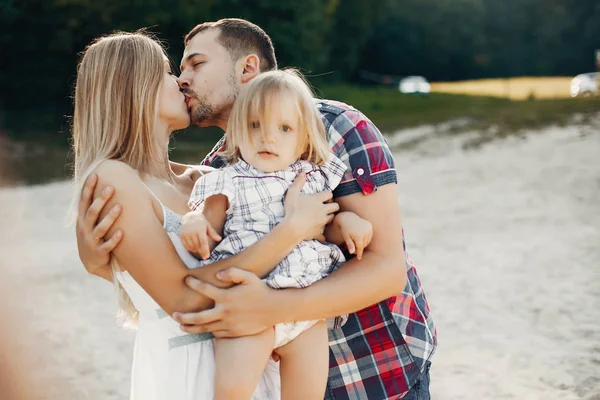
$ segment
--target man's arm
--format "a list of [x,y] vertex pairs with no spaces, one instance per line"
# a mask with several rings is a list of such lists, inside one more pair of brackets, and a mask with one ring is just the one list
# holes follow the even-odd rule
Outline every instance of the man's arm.
[[321,111],[335,116],[328,129],[328,134],[338,156],[348,167],[340,184],[336,189],[341,211],[349,211],[370,222],[375,233],[361,260],[352,259],[326,278],[304,289],[272,290],[249,274],[236,269],[227,272],[223,278],[238,285],[226,290],[221,290],[206,283],[188,279],[189,286],[215,300],[215,307],[208,311],[186,315],[176,314],[176,318],[187,332],[214,332],[216,336],[238,336],[256,333],[279,322],[288,321],[325,318],[355,312],[399,293],[404,288],[406,281],[406,265],[402,242],[402,230],[393,157],[383,136],[372,122],[356,110],[327,104]]
[[175,313],[175,318],[187,332],[213,332],[216,336],[233,337],[255,333],[281,322],[328,318],[355,312],[399,293],[406,283],[406,268],[402,240],[401,221],[396,184],[386,184],[369,196],[357,193],[335,199],[343,211],[351,211],[372,223],[374,231],[372,241],[365,251],[361,260],[353,258],[328,277],[317,282],[307,288],[278,290],[271,289],[257,279],[237,271],[226,274],[224,278],[239,285],[226,290],[221,290],[203,282],[188,279],[188,285],[216,301],[215,308],[204,312],[185,314]]
[[402,231],[397,188],[397,184],[387,184],[368,196],[358,193],[335,199],[340,206],[340,210],[353,212],[373,225],[373,239],[364,252],[361,261],[354,257],[328,277],[317,282],[307,288],[277,291],[274,301],[281,304],[276,318],[281,322],[327,318],[354,312],[398,294],[404,288],[406,281],[406,270],[405,257],[402,244]]

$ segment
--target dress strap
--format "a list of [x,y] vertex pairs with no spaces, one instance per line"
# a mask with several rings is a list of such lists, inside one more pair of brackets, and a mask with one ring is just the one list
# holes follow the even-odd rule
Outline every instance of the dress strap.
[[172,212],[171,210],[167,208],[159,198],[149,187],[140,177],[140,180],[150,193],[156,200],[160,205],[162,210],[163,218],[163,228],[167,227],[168,215],[167,210]]

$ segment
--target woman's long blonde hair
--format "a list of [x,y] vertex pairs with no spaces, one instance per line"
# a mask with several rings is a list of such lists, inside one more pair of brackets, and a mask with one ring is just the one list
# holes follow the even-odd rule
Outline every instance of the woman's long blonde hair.
[[[155,124],[158,113],[158,97],[164,73],[164,50],[159,43],[144,32],[129,33],[118,32],[95,40],[85,50],[78,66],[74,100],[74,116],[72,126],[72,141],[74,156],[74,177],[76,192],[74,203],[78,201],[83,184],[89,173],[105,160],[115,160],[122,161],[143,174],[168,177],[168,156],[167,143],[160,143],[155,132]],[[115,277],[115,284],[122,315],[135,321],[138,312]],[[119,269],[115,262],[111,264],[114,272]]]
[[240,146],[249,139],[252,120],[252,115],[258,115],[261,128],[269,125],[265,122],[270,121],[270,109],[272,104],[276,104],[283,96],[294,99],[299,117],[299,130],[304,135],[306,146],[300,158],[311,162],[317,165],[323,165],[329,158],[330,148],[324,126],[315,103],[313,93],[300,72],[294,69],[272,71],[265,72],[254,78],[245,92],[239,96],[234,105],[228,123],[226,146],[223,156],[235,162],[241,157]]

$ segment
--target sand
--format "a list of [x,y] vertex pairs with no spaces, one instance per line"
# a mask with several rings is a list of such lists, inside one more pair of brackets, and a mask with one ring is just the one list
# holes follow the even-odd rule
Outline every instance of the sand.
[[[550,128],[518,138],[494,141],[477,149],[462,150],[470,135],[441,138],[431,133],[405,151],[400,140],[393,140],[399,179],[398,191],[410,255],[416,264],[437,323],[440,345],[433,360],[431,392],[434,399],[600,399],[600,129],[596,125]],[[0,278],[11,290],[2,289],[2,296],[13,316],[2,319],[2,339],[14,341],[12,358],[28,355],[29,379],[44,399],[127,399],[133,334],[114,325],[115,302],[110,284],[86,274],[78,260],[73,228],[64,224],[72,188],[67,182],[0,190]]]

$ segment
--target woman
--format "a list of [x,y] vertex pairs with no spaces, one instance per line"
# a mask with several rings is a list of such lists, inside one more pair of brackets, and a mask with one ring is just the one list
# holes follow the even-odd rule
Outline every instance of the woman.
[[[121,307],[129,318],[137,320],[138,330],[134,351],[131,398],[138,400],[169,399],[180,400],[213,398],[214,355],[212,336],[184,334],[169,316],[175,311],[189,312],[212,307],[210,300],[189,289],[184,282],[186,276],[190,275],[219,286],[225,285],[215,277],[217,272],[235,266],[242,267],[263,277],[276,265],[303,239],[311,236],[316,224],[299,210],[287,207],[285,220],[262,240],[239,254],[199,269],[189,270],[185,262],[190,260],[178,237],[181,215],[188,212],[187,202],[194,183],[194,173],[189,169],[177,174],[169,167],[168,146],[170,134],[175,130],[187,127],[190,123],[184,98],[162,47],[154,40],[142,33],[120,33],[95,40],[86,50],[78,68],[73,127],[73,139],[75,158],[75,181],[79,190],[90,173],[97,175],[98,189],[110,185],[116,191],[105,211],[118,202],[123,208],[122,214],[110,230],[109,235],[120,230],[128,232],[113,253],[112,268],[98,271],[98,275],[115,282]],[[256,398],[279,398],[278,367],[270,362],[255,393]],[[299,192],[300,182],[294,190]]]

